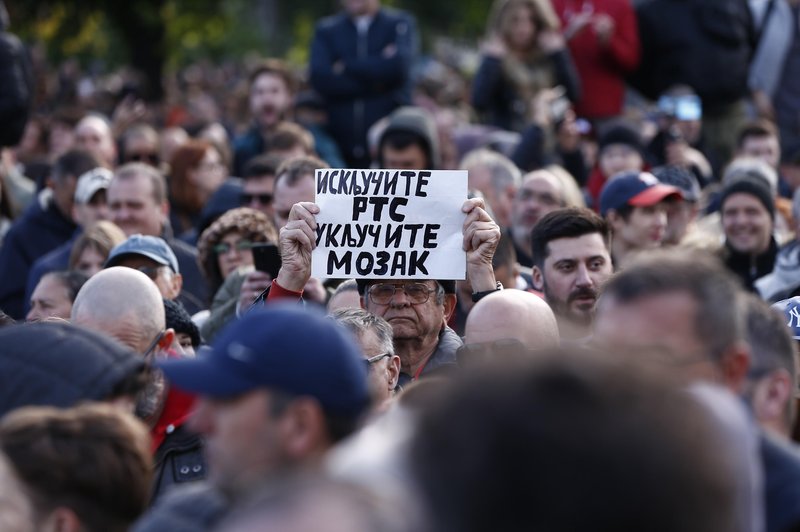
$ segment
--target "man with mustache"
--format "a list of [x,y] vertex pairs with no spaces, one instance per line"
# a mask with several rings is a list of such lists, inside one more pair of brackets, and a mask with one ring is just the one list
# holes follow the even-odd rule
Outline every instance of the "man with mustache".
[[600,286],[609,278],[613,270],[609,249],[610,229],[606,221],[586,208],[566,208],[554,211],[544,216],[533,229],[531,239],[533,258],[532,277],[535,288],[543,293],[545,299],[555,314],[562,340],[579,340],[589,335],[594,314],[595,304]]

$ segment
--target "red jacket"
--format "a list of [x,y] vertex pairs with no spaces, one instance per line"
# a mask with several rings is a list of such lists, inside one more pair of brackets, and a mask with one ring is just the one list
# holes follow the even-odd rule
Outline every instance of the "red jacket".
[[568,28],[570,18],[576,14],[587,11],[597,14],[607,14],[614,20],[614,28],[610,42],[605,46],[601,45],[591,22],[574,35],[567,43],[580,78],[583,89],[582,97],[576,106],[576,113],[580,116],[593,119],[611,117],[621,114],[625,88],[625,76],[637,67],[640,59],[640,46],[635,13],[629,0],[551,0],[560,19],[563,31]]

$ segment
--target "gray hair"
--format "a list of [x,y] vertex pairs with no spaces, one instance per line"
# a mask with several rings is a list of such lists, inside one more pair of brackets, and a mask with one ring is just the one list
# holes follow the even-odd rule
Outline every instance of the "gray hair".
[[520,186],[522,177],[520,170],[517,167],[509,158],[501,154],[485,148],[481,148],[470,152],[463,158],[460,167],[465,170],[482,166],[487,168],[491,175],[492,186],[496,192],[501,192],[505,190],[512,185],[515,190]]
[[762,179],[768,184],[772,196],[777,196],[778,179],[778,175],[776,171],[766,163],[759,159],[747,157],[741,157],[733,160],[724,171],[722,182],[723,186],[727,186],[735,182],[743,180]]
[[331,315],[332,318],[343,325],[360,339],[364,333],[371,331],[376,335],[382,352],[394,355],[393,332],[391,325],[384,319],[365,310],[353,308],[345,308],[334,311]]

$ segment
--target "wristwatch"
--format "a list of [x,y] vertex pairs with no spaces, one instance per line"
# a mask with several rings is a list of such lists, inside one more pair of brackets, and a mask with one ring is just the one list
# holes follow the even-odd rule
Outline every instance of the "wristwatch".
[[497,281],[495,289],[479,292],[474,292],[470,295],[473,302],[477,302],[486,296],[501,290],[504,288],[501,282]]

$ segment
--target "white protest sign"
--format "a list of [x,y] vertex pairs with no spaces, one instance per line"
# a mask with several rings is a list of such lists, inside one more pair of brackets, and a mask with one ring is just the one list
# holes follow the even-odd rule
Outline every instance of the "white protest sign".
[[466,215],[460,210],[467,197],[467,171],[452,171],[318,169],[316,173],[316,202],[321,211],[317,215],[316,247],[312,254],[312,275],[320,278],[465,279],[466,255],[462,248],[462,226]]

